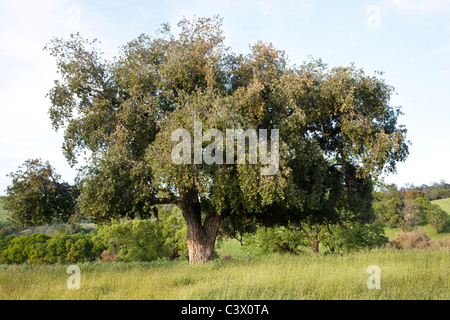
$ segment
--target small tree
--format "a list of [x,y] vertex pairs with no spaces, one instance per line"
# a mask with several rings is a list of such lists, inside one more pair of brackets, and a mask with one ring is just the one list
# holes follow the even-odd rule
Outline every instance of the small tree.
[[7,196],[5,199],[6,204],[10,211],[10,219],[13,225],[17,227],[25,227],[54,222],[67,222],[76,211],[76,200],[79,194],[77,187],[72,186],[65,182],[60,182],[60,176],[56,174],[54,168],[47,162],[44,163],[36,159],[26,160],[17,172],[9,174],[12,179],[12,185],[7,187]]
[[419,216],[421,216],[423,220],[430,224],[433,229],[438,233],[442,232],[448,223],[448,219],[447,214],[442,208],[437,205],[431,203],[429,199],[420,197],[419,197],[414,200],[414,203],[418,206],[418,210]]
[[448,224],[448,220],[447,213],[438,206],[433,204],[431,210],[428,211],[427,216],[427,220],[430,225],[437,233],[441,233]]
[[408,200],[403,201],[404,205],[402,211],[402,215],[405,222],[405,226],[407,227],[411,227],[421,223],[423,220],[421,215],[420,208],[419,204],[412,202]]

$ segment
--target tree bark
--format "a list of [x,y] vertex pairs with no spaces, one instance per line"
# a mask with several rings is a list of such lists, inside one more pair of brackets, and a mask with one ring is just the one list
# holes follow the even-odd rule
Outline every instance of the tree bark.
[[192,264],[203,263],[212,260],[214,256],[215,243],[220,223],[220,216],[216,215],[212,215],[207,217],[203,226],[197,223],[188,223],[187,240],[187,245],[189,253],[189,263]]
[[188,227],[186,240],[189,254],[189,263],[192,264],[204,263],[213,259],[215,243],[222,217],[220,215],[213,213],[209,213],[202,225],[201,212],[201,207],[196,192],[189,192],[181,199],[180,206],[183,216],[186,221]]
[[310,247],[312,251],[314,254],[318,254],[319,252],[319,241],[318,239],[315,239],[311,240],[311,245]]

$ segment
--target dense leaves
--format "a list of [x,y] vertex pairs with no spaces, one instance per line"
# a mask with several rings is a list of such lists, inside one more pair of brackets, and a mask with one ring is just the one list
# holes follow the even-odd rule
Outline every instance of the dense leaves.
[[165,258],[175,259],[180,257],[185,258],[187,255],[186,240],[186,225],[179,211],[175,208],[171,211],[161,208],[157,219],[144,220],[138,219],[118,222],[114,222],[109,225],[103,225],[99,227],[94,240],[96,246],[106,248],[101,257],[109,257],[109,260],[132,261],[150,261]]
[[70,263],[92,260],[95,256],[95,252],[93,249],[93,244],[89,235],[78,234],[70,235],[66,233],[58,233],[51,237],[45,234],[35,233],[28,236],[8,236],[0,239],[0,263],[18,263],[39,264]]
[[4,200],[11,213],[10,218],[11,222],[17,227],[23,227],[36,225],[53,222],[66,222],[77,213],[77,207],[76,203],[79,193],[77,186],[72,186],[65,182],[60,182],[60,177],[50,165],[48,162],[44,163],[36,159],[26,161],[18,171],[9,175],[12,179],[12,184],[6,188],[7,196]]

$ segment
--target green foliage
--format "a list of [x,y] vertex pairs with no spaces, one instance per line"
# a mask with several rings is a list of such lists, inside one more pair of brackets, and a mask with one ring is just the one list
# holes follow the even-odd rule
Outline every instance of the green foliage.
[[395,227],[399,227],[406,230],[418,225],[428,224],[438,233],[442,232],[448,224],[448,220],[447,213],[438,205],[432,203],[422,190],[417,189],[397,191],[396,186],[388,186],[386,190],[375,193],[375,201],[373,206],[377,217],[377,221],[391,228]]
[[93,244],[91,240],[84,237],[80,237],[77,241],[75,236],[72,237],[75,238],[76,242],[71,245],[66,257],[65,262],[68,263],[75,263],[79,261],[81,261],[92,258],[94,254],[92,251],[93,247]]
[[42,263],[42,258],[45,254],[46,248],[46,243],[50,237],[46,235],[42,234],[34,234],[29,236],[24,236],[5,238],[2,246],[1,259],[0,257],[2,263],[22,263],[27,261],[31,264],[35,264]]
[[174,208],[171,212],[165,209],[159,209],[158,218],[146,220],[137,219],[122,221],[113,221],[108,225],[105,224],[99,227],[96,235],[93,240],[97,247],[104,247],[110,255],[115,254],[119,260],[126,261],[150,261],[165,258],[185,258],[187,253],[186,242],[186,226],[177,208]]
[[44,263],[44,258],[46,254],[47,248],[47,241],[51,238],[44,234],[40,234],[36,233],[31,235],[27,237],[25,244],[24,252],[23,253],[26,259],[27,263],[32,264],[40,264]]
[[15,263],[42,264],[67,263],[73,263],[92,259],[94,255],[93,244],[89,235],[76,234],[72,235],[64,233],[58,233],[52,237],[45,234],[35,233],[28,236],[9,236],[5,237],[0,240],[0,263],[4,263],[8,264]]
[[431,205],[433,206],[431,210],[427,212],[427,220],[428,222],[434,230],[438,233],[442,232],[444,229],[448,224],[448,218],[447,213],[438,206],[436,205]]
[[280,253],[295,253],[300,252],[298,247],[305,244],[305,238],[301,231],[295,228],[279,227],[260,227],[252,234],[246,233],[243,239],[244,243],[244,248],[250,253],[260,255],[268,254],[277,252]]
[[54,168],[52,168],[48,162],[43,163],[39,160],[27,160],[18,171],[9,175],[12,179],[12,185],[7,187],[7,196],[4,200],[10,212],[10,220],[13,225],[17,227],[24,227],[59,221],[60,222],[67,222],[76,212],[76,200],[79,194],[77,187],[71,186],[65,182],[60,182],[60,176],[56,174]]
[[382,247],[388,243],[389,238],[385,236],[384,227],[382,224],[367,224],[355,223],[348,224],[332,227],[333,236],[327,238],[323,243],[328,246],[332,252],[342,251],[347,252],[362,249]]
[[433,204],[428,199],[419,197],[413,201],[418,205],[418,209],[421,215],[427,223],[429,223],[432,228],[438,233],[442,232],[447,225],[448,225],[448,221],[447,214],[439,205]]
[[26,261],[25,248],[25,244],[27,237],[23,236],[19,236],[21,237],[16,237],[12,239],[11,240],[6,248],[1,254],[1,262],[4,263],[21,263]]
[[384,192],[380,192],[376,193],[375,198],[375,202],[373,205],[377,217],[377,221],[382,223],[390,227],[396,227],[401,225],[403,220],[402,212],[404,204],[403,199],[400,192],[399,192],[391,188]]
[[244,240],[246,250],[259,255],[277,252],[282,253],[305,253],[307,248],[311,249],[313,253],[319,253],[319,243],[328,248],[330,252],[349,252],[355,250],[382,247],[388,243],[388,239],[385,235],[383,226],[380,224],[366,224],[354,222],[348,222],[337,225],[333,225],[328,227],[324,225],[303,223],[295,227],[259,227],[255,233],[245,235]]
[[148,166],[142,164],[137,166],[131,164],[123,154],[118,154],[112,158],[106,158],[99,161],[98,167],[92,168],[86,171],[84,176],[82,193],[78,199],[79,208],[82,215],[90,218],[99,223],[105,222],[123,217],[130,219],[137,217],[141,219],[149,219],[154,212],[150,201],[153,196],[152,191],[148,185],[148,177],[152,176]]
[[51,236],[40,233],[34,233],[28,236],[7,236],[2,234],[0,238],[0,263],[19,263],[38,264],[73,263],[92,260],[101,256],[103,251],[123,261],[148,261],[166,258],[175,259],[187,257],[186,238],[187,227],[177,207],[171,210],[161,207],[157,218],[149,220],[142,220],[138,219],[119,222],[115,221],[110,225],[105,224],[90,233],[79,233],[69,234],[65,232],[59,232]]

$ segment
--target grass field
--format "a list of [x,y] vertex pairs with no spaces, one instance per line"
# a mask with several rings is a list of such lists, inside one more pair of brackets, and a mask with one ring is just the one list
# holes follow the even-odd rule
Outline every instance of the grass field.
[[[217,246],[217,253],[233,258],[229,261],[215,260],[203,265],[190,265],[185,261],[162,261],[143,263],[102,263],[94,262],[77,264],[81,270],[81,286],[80,290],[68,289],[67,282],[70,275],[66,273],[67,265],[0,265],[0,300],[16,300],[20,299],[49,300],[59,299],[94,300],[102,299],[106,300],[147,299],[164,300],[168,299],[183,300],[260,300],[356,300],[360,299],[369,300],[375,299],[386,300],[450,300],[450,251],[444,249],[438,250],[398,250],[387,248],[341,255],[276,255],[256,258],[249,255],[236,240],[229,240]],[[366,283],[370,275],[366,269],[373,264],[380,268],[381,289],[368,290]],[[431,238],[450,237],[450,231],[437,235],[427,226],[421,226]],[[3,210],[0,203],[0,219],[6,219],[7,212]],[[446,209],[450,203],[450,199],[437,203]],[[385,231],[389,237],[395,234],[396,229],[389,229]]]
[[[224,261],[218,260],[202,265],[189,265],[185,262],[123,263],[81,263],[81,289],[67,289],[67,265],[43,265],[39,266],[19,265],[0,265],[0,299],[107,299],[111,300],[122,299],[186,299],[229,300],[240,299],[251,300],[264,299],[268,300],[327,299],[388,299],[403,300],[450,299],[450,288],[449,284],[450,270],[449,261],[450,253],[444,250],[430,251],[382,249],[345,255],[312,256],[274,256],[263,259]],[[366,269],[372,265],[377,265],[380,269],[381,288],[368,290],[366,283],[370,275]]]

